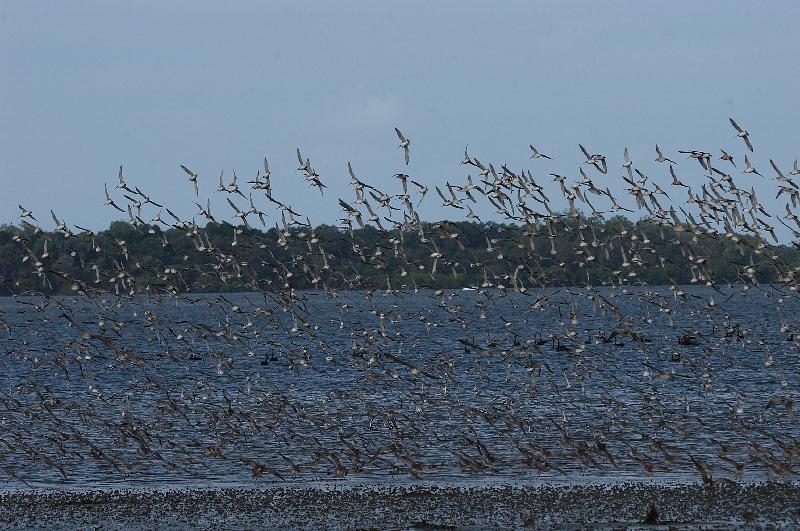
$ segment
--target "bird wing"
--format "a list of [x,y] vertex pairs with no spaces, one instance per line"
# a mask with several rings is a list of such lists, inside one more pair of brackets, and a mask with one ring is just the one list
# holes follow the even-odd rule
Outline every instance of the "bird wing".
[[775,171],[780,177],[785,177],[777,166],[775,162],[771,159],[770,158],[770,163]]
[[339,199],[339,203],[342,208],[346,211],[352,213],[354,213],[358,211],[341,199]]
[[670,163],[669,170],[670,172],[672,177],[675,179],[678,179],[674,170],[673,166]]
[[238,213],[240,213],[241,212],[236,205],[232,202],[230,198],[226,198],[227,201],[234,210]]

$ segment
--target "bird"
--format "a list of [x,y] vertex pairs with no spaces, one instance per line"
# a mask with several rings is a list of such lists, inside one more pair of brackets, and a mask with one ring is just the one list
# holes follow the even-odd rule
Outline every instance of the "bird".
[[[348,161],[349,191],[315,197],[309,213],[290,205],[292,181],[272,191],[270,163],[260,161],[248,195],[239,187],[236,172],[204,201],[192,197],[189,216],[178,198],[152,198],[118,175],[127,207],[116,204],[104,182],[105,201],[122,215],[105,231],[75,226],[77,237],[51,209],[55,229],[39,228],[32,212],[19,205],[18,225],[0,226],[0,294],[14,296],[0,302],[0,344],[9,368],[0,398],[3,415],[1,470],[14,487],[34,478],[43,484],[86,478],[107,482],[226,477],[244,483],[269,476],[306,482],[403,476],[414,479],[517,477],[528,473],[640,477],[698,473],[704,487],[715,488],[728,481],[710,475],[718,467],[738,481],[792,477],[800,438],[793,409],[793,356],[778,355],[799,343],[800,323],[796,316],[800,227],[797,161],[785,174],[776,155],[769,159],[776,178],[745,186],[739,177],[712,165],[712,155],[704,150],[682,150],[708,172],[694,177],[656,149],[659,162],[669,162],[669,174],[635,168],[624,146],[621,176],[606,175],[607,159],[578,144],[586,162],[551,173],[552,181],[539,184],[532,170],[500,160],[482,162],[459,148],[452,157],[457,173],[428,186],[424,177],[390,171],[371,183],[359,179]],[[324,187],[314,166],[295,149],[305,185]],[[212,207],[223,196],[236,221],[212,216]],[[662,523],[661,507],[647,503],[646,523]],[[673,201],[663,178],[687,194]],[[329,226],[323,213],[333,205],[338,220]],[[423,206],[431,185],[440,199]],[[742,173],[757,173],[746,155]],[[150,205],[156,210],[148,224],[143,219]],[[605,173],[598,179],[584,163]]]
[[198,178],[198,174],[189,169],[185,165],[181,164],[180,166],[183,170],[188,176],[188,181],[192,182],[196,196],[199,196],[198,181],[197,183]]
[[674,161],[664,156],[660,149],[658,145],[656,143],[655,150],[656,148],[657,157],[654,162],[669,162],[672,164],[676,164]]
[[463,201],[457,198],[453,189],[449,183],[447,183],[447,187],[451,196],[448,200],[444,195],[437,185],[435,189],[437,193],[443,201],[443,206],[457,208],[463,208],[461,205]]
[[342,208],[348,215],[354,217],[357,221],[360,227],[363,229],[364,225],[361,213],[350,205],[341,199],[339,199],[339,204]]
[[533,159],[544,158],[549,160],[553,159],[549,156],[545,154],[541,153],[532,145],[529,145],[531,152],[532,150],[532,154],[529,158]]
[[753,147],[750,140],[748,131],[742,129],[736,122],[733,118],[729,118],[731,125],[736,129],[738,137],[742,138],[746,145],[749,150],[753,153]]
[[241,220],[242,223],[248,228],[250,228],[246,218],[249,212],[244,212],[237,207],[231,200],[228,196],[226,199],[229,204],[235,213],[235,217]]
[[304,161],[299,148],[296,148],[296,156],[298,160],[299,165],[297,169],[299,171],[307,171],[309,168],[309,161],[307,160]]
[[728,153],[724,150],[720,150],[722,154],[720,157],[721,160],[726,160],[730,162],[735,168],[736,166],[733,156]]
[[105,193],[105,199],[106,197],[105,203],[106,205],[111,206],[117,210],[124,213],[125,211],[116,204],[110,196],[108,190],[107,185],[108,184],[104,185]]
[[405,164],[408,165],[409,163],[409,147],[411,143],[410,139],[406,138],[400,130],[396,126],[394,129],[400,141],[400,143],[398,147],[404,149],[404,156]]
[[670,165],[669,168],[670,173],[673,179],[672,183],[670,183],[674,186],[679,186],[686,187],[686,185],[681,182],[677,176],[675,171],[672,165]]
[[56,226],[56,230],[62,232],[67,238],[72,234],[70,230],[64,222],[60,221],[51,208],[50,212],[53,220]]
[[120,166],[118,172],[118,183],[117,187],[118,189],[122,189],[131,193],[135,193],[134,191],[129,188],[123,176],[123,166]]
[[677,152],[684,154],[688,154],[690,158],[696,159],[703,169],[710,172],[711,164],[710,162],[711,158],[711,154],[703,151],[697,150],[680,150]]
[[579,144],[579,148],[586,157],[585,164],[591,164],[602,173],[607,173],[607,164],[605,156],[601,154],[594,154],[590,155],[587,149],[583,145]]
[[745,168],[742,173],[749,174],[753,174],[758,175],[763,177],[751,164],[746,155],[745,156]]
[[22,218],[28,218],[33,219],[33,220],[38,222],[38,221],[33,215],[32,211],[27,209],[21,205],[18,205],[19,211],[20,209],[20,213],[19,217]]

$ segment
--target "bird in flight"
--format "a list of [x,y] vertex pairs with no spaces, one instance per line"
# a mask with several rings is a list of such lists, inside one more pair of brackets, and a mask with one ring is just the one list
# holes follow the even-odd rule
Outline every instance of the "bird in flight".
[[30,218],[38,222],[38,221],[33,215],[32,211],[25,208],[21,205],[18,205],[19,208],[21,212],[20,214],[20,218]]
[[741,128],[733,118],[729,118],[731,125],[738,131],[737,136],[742,138],[750,151],[753,152],[753,147],[749,138],[749,132]]
[[400,130],[395,126],[395,131],[400,141],[398,148],[402,148],[404,150],[404,154],[405,164],[408,165],[409,163],[409,153],[410,139],[406,138]]
[[726,160],[730,162],[735,168],[736,166],[733,156],[728,153],[724,150],[720,150],[722,153],[721,157],[720,155],[720,160]]
[[545,158],[549,160],[553,159],[549,156],[538,151],[533,145],[529,145],[530,148],[532,152],[532,156],[528,157],[532,159]]
[[658,145],[656,144],[655,148],[657,155],[657,159],[656,157],[655,162],[669,162],[673,164],[677,164],[674,161],[664,156],[660,149]]
[[188,176],[188,180],[192,182],[194,187],[195,193],[199,196],[198,186],[197,182],[198,174],[189,169],[185,165],[181,164],[180,167],[186,172]]

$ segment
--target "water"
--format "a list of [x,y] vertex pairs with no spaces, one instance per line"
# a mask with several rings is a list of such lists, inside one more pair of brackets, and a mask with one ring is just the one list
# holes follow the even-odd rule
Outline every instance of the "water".
[[[0,471],[8,478],[7,488],[33,487],[57,488],[255,484],[261,482],[345,480],[351,482],[547,482],[698,481],[698,465],[717,477],[749,481],[794,477],[800,454],[798,422],[783,403],[768,405],[774,397],[798,397],[797,298],[773,289],[718,292],[706,287],[687,287],[683,303],[667,288],[530,290],[526,293],[449,291],[375,292],[303,293],[291,311],[262,295],[192,295],[179,299],[139,296],[132,299],[38,298],[0,299],[2,376],[0,387]],[[697,338],[690,345],[678,342],[685,333]]]

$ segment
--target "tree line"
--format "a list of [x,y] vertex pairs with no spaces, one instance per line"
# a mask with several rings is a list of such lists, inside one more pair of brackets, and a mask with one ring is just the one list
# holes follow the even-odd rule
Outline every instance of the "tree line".
[[648,221],[634,222],[621,216],[608,219],[563,216],[554,222],[524,225],[447,221],[421,224],[410,230],[379,230],[369,225],[353,229],[324,225],[313,227],[298,224],[265,230],[222,223],[176,227],[115,222],[105,231],[71,235],[42,231],[28,224],[0,226],[0,295],[39,293],[61,294],[87,290],[172,293],[179,292],[219,292],[325,288],[384,289],[495,287],[522,289],[543,286],[621,284],[673,285],[696,283],[774,283],[793,275],[800,260],[800,249],[788,246],[772,246],[751,237],[729,235]]

